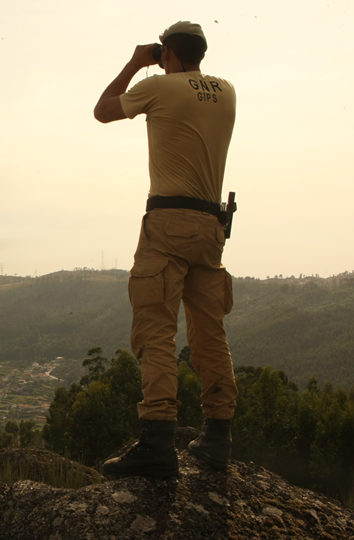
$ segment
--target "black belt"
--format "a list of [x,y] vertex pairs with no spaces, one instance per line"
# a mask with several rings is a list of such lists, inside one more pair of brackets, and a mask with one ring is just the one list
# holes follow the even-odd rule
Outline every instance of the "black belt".
[[177,209],[179,208],[196,210],[204,212],[215,215],[219,218],[221,211],[220,204],[207,201],[195,198],[188,197],[182,196],[170,196],[172,197],[158,196],[159,195],[151,197],[147,200],[146,211],[150,211],[157,208],[162,209],[170,208],[171,209]]
[[237,210],[237,206],[234,200],[235,196],[235,192],[230,192],[229,197],[228,204],[223,203],[223,210],[220,204],[207,201],[195,198],[180,196],[165,197],[163,196],[155,196],[151,197],[147,200],[146,209],[147,212],[157,208],[162,209],[189,209],[204,212],[215,215],[218,219],[225,231],[225,238],[230,238],[233,214]]

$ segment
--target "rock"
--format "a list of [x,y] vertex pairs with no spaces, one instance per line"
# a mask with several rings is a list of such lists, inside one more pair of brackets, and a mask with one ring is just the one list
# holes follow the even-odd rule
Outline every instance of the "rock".
[[0,484],[0,540],[136,540],[140,539],[163,540],[247,540],[310,540],[354,540],[354,512],[344,508],[337,502],[311,491],[292,486],[280,477],[253,464],[247,465],[233,460],[226,472],[213,470],[207,465],[188,454],[185,444],[195,435],[195,430],[178,430],[180,431],[177,444],[180,462],[180,476],[165,480],[134,477],[91,485],[76,490],[60,489],[29,480],[17,482],[10,488],[5,484]]
[[3,475],[11,477],[12,482],[20,476],[26,475],[29,479],[50,484],[60,481],[60,478],[70,477],[72,483],[77,487],[81,487],[103,481],[103,476],[93,469],[82,465],[47,450],[41,449],[37,449],[8,448],[0,450],[0,471]]

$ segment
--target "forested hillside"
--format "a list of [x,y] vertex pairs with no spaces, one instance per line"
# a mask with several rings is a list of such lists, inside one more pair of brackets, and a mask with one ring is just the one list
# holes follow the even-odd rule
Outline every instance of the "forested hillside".
[[14,278],[0,277],[0,360],[28,360],[41,362],[60,356],[82,360],[89,348],[99,345],[104,347],[108,355],[113,354],[118,347],[129,348],[130,338],[131,312],[127,288],[129,272],[120,270],[99,272],[99,271],[82,270],[70,272],[64,271],[36,278]]
[[312,373],[316,375],[322,386],[327,380],[343,385],[347,390],[354,382],[354,273],[326,279],[319,278],[254,280],[250,279],[234,279],[234,296],[235,306],[226,323],[230,345],[235,365],[270,366],[275,369],[284,370],[291,380],[304,389]]
[[[264,280],[249,278],[234,278],[234,309],[226,319],[227,331],[235,365],[270,366],[274,369],[282,369],[301,389],[305,387],[312,374],[316,375],[321,386],[329,379],[335,384],[341,384],[348,390],[354,382],[354,274],[346,274],[326,279],[315,277],[298,278],[275,278]],[[129,273],[122,270],[96,271],[83,269],[71,272],[63,271],[38,278],[0,277],[0,361],[46,361],[59,356],[75,359],[83,359],[88,349],[95,346],[101,346],[110,357],[117,348],[129,349],[130,337],[131,312],[127,289]],[[186,343],[184,318],[181,312],[177,345],[179,351]]]

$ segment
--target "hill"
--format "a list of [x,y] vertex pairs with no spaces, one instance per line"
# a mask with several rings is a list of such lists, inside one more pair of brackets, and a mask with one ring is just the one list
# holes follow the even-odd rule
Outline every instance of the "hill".
[[98,272],[85,270],[71,272],[63,271],[36,278],[12,278],[0,277],[0,341],[1,345],[0,360],[35,361],[43,362],[58,356],[69,358],[83,359],[88,349],[97,345],[104,347],[108,355],[113,354],[118,347],[129,348],[130,336],[131,313],[127,287],[129,273],[123,270]]
[[275,369],[283,370],[289,378],[298,384],[300,388],[304,388],[313,373],[322,385],[328,380],[341,385],[348,390],[354,382],[354,273],[326,279],[317,278],[253,280],[249,278],[243,279],[234,279],[234,295],[235,307],[226,321],[226,326],[234,362],[238,366],[243,365],[262,366],[269,365]]
[[[257,366],[271,365],[272,369],[280,369],[303,389],[313,373],[322,385],[329,379],[335,384],[342,384],[348,391],[354,380],[354,274],[345,273],[335,277],[324,279],[318,277],[284,278],[278,277],[265,280],[250,278],[233,278],[234,292],[234,309],[225,322],[232,354],[236,366],[248,365]],[[36,278],[27,278],[0,276],[0,362],[8,361],[21,365],[30,361],[44,362],[59,356],[81,362],[90,347],[100,346],[109,358],[117,348],[130,349],[131,310],[128,295],[128,272],[121,270],[97,271],[84,269],[71,272],[63,271]],[[180,349],[187,343],[183,310],[181,309],[176,349]]]

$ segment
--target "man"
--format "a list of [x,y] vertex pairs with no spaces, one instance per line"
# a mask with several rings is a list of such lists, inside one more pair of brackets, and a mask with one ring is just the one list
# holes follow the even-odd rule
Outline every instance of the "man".
[[[177,332],[177,317],[181,299],[184,304],[192,363],[202,380],[202,404],[206,420],[202,436],[189,444],[189,451],[216,468],[225,469],[231,452],[231,422],[236,404],[237,391],[230,353],[223,325],[223,317],[232,307],[232,279],[220,262],[226,235],[219,219],[222,184],[227,153],[234,125],[236,100],[233,86],[225,80],[201,74],[200,63],[207,48],[207,41],[200,25],[181,21],[167,28],[160,38],[162,45],[154,44],[137,47],[131,59],[118,76],[103,93],[94,110],[95,118],[104,123],[146,114],[149,146],[150,191],[129,285],[130,298],[133,310],[132,349],[141,365],[143,400],[138,406],[139,416],[144,420],[140,440],[121,457],[107,460],[102,467],[105,473],[119,476],[138,475],[166,477],[178,474],[178,462],[174,444],[174,435],[179,403],[177,396],[178,375],[174,338]],[[166,75],[147,77],[126,93],[129,82],[140,69],[158,62],[163,67]],[[162,58],[155,60],[153,53],[160,52]]]

